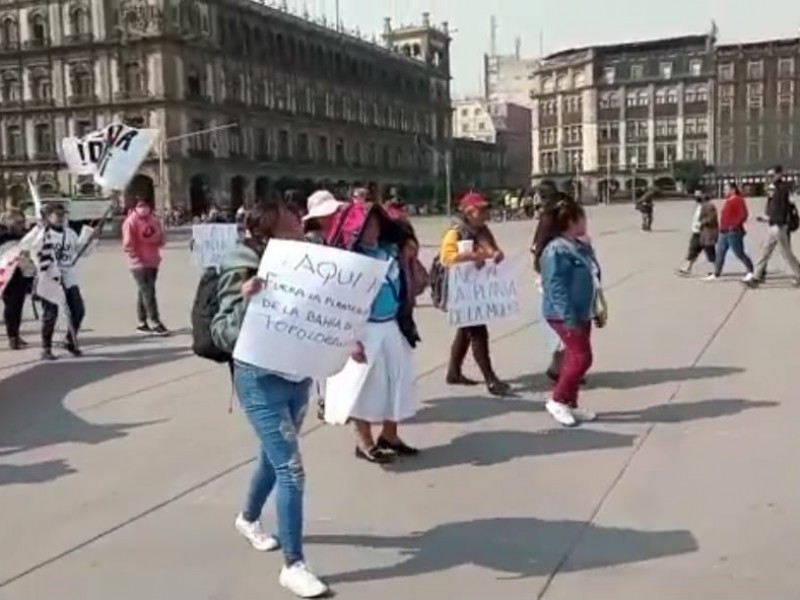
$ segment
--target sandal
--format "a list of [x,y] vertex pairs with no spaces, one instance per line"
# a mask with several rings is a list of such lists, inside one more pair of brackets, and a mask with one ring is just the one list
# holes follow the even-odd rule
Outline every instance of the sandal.
[[419,454],[421,450],[409,446],[400,440],[394,443],[390,442],[382,437],[378,439],[376,446],[381,450],[391,452],[399,456],[414,456]]
[[394,455],[385,453],[376,445],[375,445],[365,451],[358,447],[355,448],[355,456],[357,459],[376,464],[389,464],[393,462],[395,458]]

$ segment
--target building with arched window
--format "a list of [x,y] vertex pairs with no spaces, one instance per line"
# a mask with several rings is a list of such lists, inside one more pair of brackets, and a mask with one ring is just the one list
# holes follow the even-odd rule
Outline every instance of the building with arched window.
[[50,186],[62,193],[87,193],[92,188],[85,179],[70,176],[58,159],[58,144],[67,135],[81,135],[116,121],[161,130],[165,143],[155,148],[137,180],[161,207],[185,207],[198,212],[212,204],[234,207],[290,186],[312,187],[337,183],[373,183],[376,189],[403,184],[413,199],[415,186],[429,190],[443,176],[431,149],[445,148],[451,138],[450,39],[447,24],[434,25],[426,13],[419,25],[397,28],[385,21],[380,43],[331,24],[257,2],[213,2],[209,0],[122,0],[110,4],[91,0],[31,1],[0,4],[0,204],[12,201],[11,193],[30,176],[39,186]]

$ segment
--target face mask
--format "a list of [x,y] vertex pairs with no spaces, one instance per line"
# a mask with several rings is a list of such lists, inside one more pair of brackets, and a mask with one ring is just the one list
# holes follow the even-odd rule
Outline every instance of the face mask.
[[144,206],[140,206],[142,207],[136,207],[135,211],[138,216],[142,217],[146,217],[150,216],[151,212],[151,208]]

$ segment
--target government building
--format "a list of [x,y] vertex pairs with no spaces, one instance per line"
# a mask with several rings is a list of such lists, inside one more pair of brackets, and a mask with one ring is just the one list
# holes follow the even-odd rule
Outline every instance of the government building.
[[160,130],[163,136],[131,185],[132,192],[152,197],[159,208],[183,208],[199,215],[213,204],[231,209],[289,188],[371,186],[377,194],[398,184],[409,199],[430,200],[443,185],[444,174],[440,158],[451,138],[450,39],[447,22],[435,26],[426,12],[419,24],[395,27],[387,18],[380,41],[365,39],[357,33],[283,9],[248,0],[14,0],[0,3],[0,206],[23,202],[28,198],[26,179],[30,176],[43,195],[96,193],[92,181],[70,175],[58,157],[58,145],[66,135],[80,136],[116,121]]

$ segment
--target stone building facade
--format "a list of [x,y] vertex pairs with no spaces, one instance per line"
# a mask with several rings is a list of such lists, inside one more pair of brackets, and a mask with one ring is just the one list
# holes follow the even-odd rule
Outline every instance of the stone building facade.
[[564,51],[544,58],[534,74],[533,172],[535,182],[550,180],[558,186],[576,190],[585,198],[605,197],[608,192],[656,185],[664,189],[676,189],[671,169],[674,162],[686,159],[711,160],[713,151],[714,111],[714,36],[709,34]]
[[18,202],[26,196],[25,178],[31,176],[44,193],[91,193],[92,183],[69,176],[57,157],[57,145],[65,135],[80,135],[115,121],[162,130],[162,140],[133,183],[140,193],[151,194],[159,207],[185,207],[199,214],[212,203],[233,208],[285,188],[364,184],[378,188],[405,183],[409,196],[419,187],[431,187],[443,176],[430,148],[445,147],[451,136],[450,71],[450,38],[446,23],[435,27],[426,13],[420,25],[396,28],[387,19],[380,44],[322,23],[250,0],[13,0],[0,6],[0,201]]
[[497,151],[503,156],[503,170],[497,177],[501,187],[526,188],[530,186],[532,159],[531,155],[532,143],[532,124],[531,111],[527,108],[512,103],[487,101],[481,98],[454,101],[453,124],[453,134],[455,138],[464,138],[498,145]]
[[717,82],[715,160],[716,174],[719,179],[738,178],[757,187],[765,181],[767,168],[781,163],[791,177],[800,181],[800,168],[798,164],[800,153],[800,38],[791,38],[741,44],[718,45],[716,49],[716,78]]

